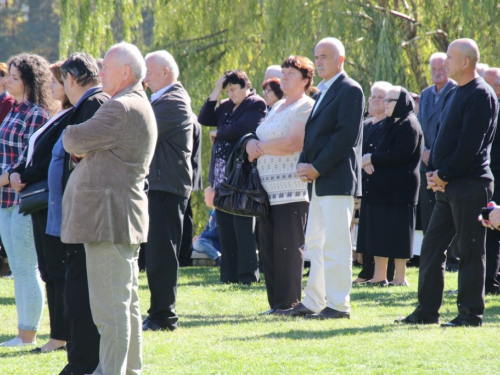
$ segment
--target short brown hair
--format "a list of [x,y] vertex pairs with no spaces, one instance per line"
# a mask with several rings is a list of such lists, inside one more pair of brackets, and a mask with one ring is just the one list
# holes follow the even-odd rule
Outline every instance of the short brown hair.
[[280,85],[280,79],[274,77],[269,79],[268,79],[262,84],[262,88],[265,89],[268,87],[272,90],[278,99],[282,99],[284,95]]
[[305,85],[306,91],[313,82],[314,76],[314,68],[315,70],[314,64],[311,60],[306,57],[297,55],[293,55],[286,58],[283,62],[281,66],[283,68],[294,68],[300,71],[304,79],[308,79],[308,83]]
[[[62,85],[63,85],[62,74],[61,67],[64,62],[65,61],[59,61],[50,65],[50,70],[55,79]],[[68,98],[66,94],[65,93],[63,101],[61,103],[62,108],[65,109],[72,107],[72,105]]]
[[224,72],[225,78],[223,82],[223,89],[225,89],[228,84],[236,85],[238,84],[243,89],[251,89],[252,87],[251,83],[247,75],[244,71],[237,69],[233,70]]

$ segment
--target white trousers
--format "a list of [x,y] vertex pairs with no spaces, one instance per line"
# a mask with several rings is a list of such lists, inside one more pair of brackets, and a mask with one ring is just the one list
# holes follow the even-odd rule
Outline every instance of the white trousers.
[[320,312],[325,306],[325,296],[327,301],[326,306],[341,312],[350,312],[350,293],[352,282],[352,249],[350,227],[354,205],[354,198],[350,196],[326,196],[318,197],[315,192],[315,185],[313,185],[313,192],[310,204],[305,240],[306,248],[306,258],[310,260],[311,265],[309,278],[305,291],[305,297],[302,302],[304,306],[313,311]]

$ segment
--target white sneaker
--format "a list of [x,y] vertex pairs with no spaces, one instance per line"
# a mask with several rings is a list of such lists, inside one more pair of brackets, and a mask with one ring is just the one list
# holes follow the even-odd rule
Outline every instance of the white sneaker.
[[24,343],[21,338],[17,337],[14,338],[8,341],[4,342],[0,344],[1,347],[18,347],[34,345],[36,346],[37,345],[37,341],[36,340],[30,343]]

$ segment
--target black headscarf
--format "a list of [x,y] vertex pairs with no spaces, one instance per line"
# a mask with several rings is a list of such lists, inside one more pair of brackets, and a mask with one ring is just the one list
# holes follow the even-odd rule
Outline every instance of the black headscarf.
[[388,116],[388,118],[393,120],[389,122],[394,122],[395,118],[402,119],[407,118],[409,114],[412,113],[415,107],[415,103],[412,97],[409,93],[405,88],[401,88],[401,91],[391,116]]

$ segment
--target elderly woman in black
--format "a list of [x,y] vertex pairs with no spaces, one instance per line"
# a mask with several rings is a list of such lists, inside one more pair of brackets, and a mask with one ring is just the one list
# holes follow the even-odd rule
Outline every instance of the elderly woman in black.
[[[227,71],[219,78],[213,91],[201,109],[198,119],[201,125],[214,126],[218,128],[211,131],[210,136],[213,143],[212,154],[209,173],[209,182],[213,188],[225,179],[225,170],[228,159],[238,140],[244,135],[250,132],[254,132],[266,115],[266,103],[260,96],[256,95],[246,74],[240,70]],[[216,215],[222,255],[220,276],[222,283],[239,283],[248,284],[259,281],[259,274],[255,243],[254,218],[233,215],[217,210]],[[224,88],[229,98],[221,101],[218,107],[217,102]]]
[[406,260],[412,257],[413,238],[415,227],[416,206],[418,201],[419,177],[419,162],[423,148],[423,137],[420,125],[414,113],[414,102],[407,90],[399,86],[394,86],[387,94],[385,100],[385,112],[388,117],[380,129],[380,133],[372,152],[363,155],[362,165],[365,172],[369,175],[363,187],[363,202],[361,207],[359,231],[366,232],[358,246],[363,253],[375,256],[375,268],[374,277],[365,284],[384,286],[389,284],[386,278],[388,258],[395,258],[395,276],[391,285],[408,285],[406,278]]

